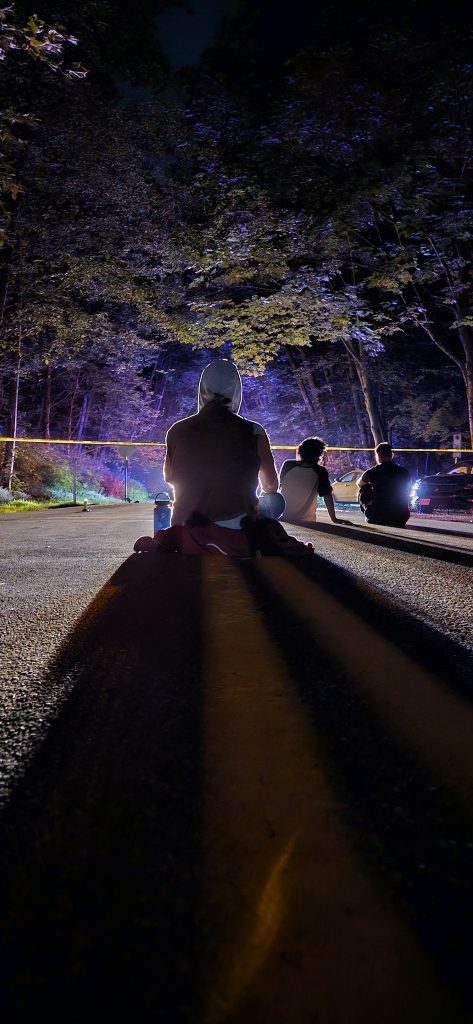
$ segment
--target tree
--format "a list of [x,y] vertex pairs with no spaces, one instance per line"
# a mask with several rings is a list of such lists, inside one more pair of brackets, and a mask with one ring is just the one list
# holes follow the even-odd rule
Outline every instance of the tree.
[[[0,244],[2,248],[0,271],[0,349],[7,353],[10,349],[12,364],[10,374],[7,426],[8,434],[14,438],[17,430],[20,375],[22,356],[22,328],[19,322],[13,328],[9,322],[12,310],[21,315],[23,298],[21,287],[15,294],[12,279],[14,269],[18,280],[24,266],[24,253],[19,220],[19,208],[23,187],[21,176],[24,163],[24,152],[30,131],[39,124],[35,115],[31,110],[25,110],[25,96],[17,93],[16,106],[8,105],[0,117],[0,136],[2,144],[0,155],[1,189],[0,200]],[[84,77],[86,71],[78,64],[64,66],[63,53],[66,44],[76,44],[76,38],[55,26],[48,26],[34,14],[24,22],[15,15],[15,7],[11,6],[0,10],[0,61],[7,62],[7,90],[18,85],[22,91],[25,87],[28,100],[28,75],[22,69],[22,57],[46,66],[48,70],[60,74],[69,79]],[[5,444],[2,469],[3,482],[10,489],[14,470],[15,441]]]
[[[472,279],[470,274],[472,226],[472,180],[471,157],[472,69],[461,33],[451,32],[436,43],[393,35],[371,40],[368,50],[364,47],[364,80],[360,82],[358,72],[360,53],[348,50],[322,57],[308,51],[293,62],[293,95],[277,112],[268,129],[283,142],[275,157],[280,173],[271,172],[292,194],[308,216],[317,210],[313,233],[320,279],[327,281],[326,294],[344,305],[350,291],[356,299],[350,306],[362,305],[378,312],[377,340],[381,343],[398,331],[409,333],[412,342],[423,333],[456,365],[463,379],[471,433],[473,426],[472,381]],[[378,413],[369,394],[369,376],[366,372],[366,347],[358,351],[356,319],[351,315],[355,338],[344,340],[358,372],[374,437],[378,432]],[[305,145],[298,161],[290,157],[297,140]]]

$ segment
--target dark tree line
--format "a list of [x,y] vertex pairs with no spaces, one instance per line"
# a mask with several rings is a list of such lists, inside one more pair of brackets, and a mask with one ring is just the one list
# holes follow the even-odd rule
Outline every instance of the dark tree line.
[[[344,7],[343,25],[335,8],[295,10],[289,27],[270,18],[267,3],[240,3],[236,18],[224,26],[198,66],[173,73],[159,45],[156,18],[167,5],[141,1],[130,10],[118,2],[75,4],[60,1],[40,5],[40,16],[30,20],[20,6],[8,16],[21,46],[5,50],[3,92],[13,97],[4,120],[1,373],[0,425],[4,435],[162,439],[169,422],[193,408],[196,371],[212,350],[233,355],[247,378],[247,413],[266,421],[274,441],[297,440],[297,433],[321,432],[331,444],[352,443],[367,447],[389,436],[398,444],[448,442],[453,428],[473,435],[472,181],[471,150],[473,63],[468,17],[443,27],[426,20],[418,3],[399,11],[396,23],[374,6]],[[3,445],[2,483],[13,486],[14,444]],[[181,356],[185,344],[197,352],[190,360]],[[71,45],[79,63],[68,61]]]

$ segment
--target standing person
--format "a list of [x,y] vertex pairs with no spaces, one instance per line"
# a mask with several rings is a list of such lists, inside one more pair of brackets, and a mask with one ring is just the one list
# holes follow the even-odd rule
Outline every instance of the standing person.
[[327,470],[318,463],[326,447],[324,441],[317,437],[305,439],[299,446],[297,450],[297,460],[288,460],[283,463],[280,474],[280,489],[286,503],[284,518],[289,520],[310,523],[314,523],[316,519],[318,496],[323,498],[330,517],[333,523],[352,525],[349,520],[340,519],[336,516],[331,486]]
[[382,442],[375,447],[376,465],[365,472],[359,482],[359,496],[360,506],[368,523],[387,526],[404,527],[410,517],[409,502],[409,495],[411,480],[409,472],[393,460],[393,452],[389,443]]
[[173,424],[167,433],[164,479],[174,487],[175,497],[172,519],[172,525],[185,524],[191,517],[239,531],[242,518],[257,507],[257,494],[258,480],[268,496],[278,491],[278,479],[267,433],[262,426],[239,415],[242,398],[241,378],[235,365],[227,359],[218,359],[209,364],[201,375],[198,394],[198,413]]

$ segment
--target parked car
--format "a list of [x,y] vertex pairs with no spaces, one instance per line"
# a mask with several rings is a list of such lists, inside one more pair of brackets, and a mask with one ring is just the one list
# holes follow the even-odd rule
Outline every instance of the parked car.
[[346,503],[358,503],[358,482],[367,470],[357,468],[344,474],[332,483],[333,493],[333,498],[335,502]]
[[412,510],[425,513],[437,510],[453,509],[473,510],[473,459],[466,458],[436,474],[423,477],[415,481],[410,491],[410,505]]

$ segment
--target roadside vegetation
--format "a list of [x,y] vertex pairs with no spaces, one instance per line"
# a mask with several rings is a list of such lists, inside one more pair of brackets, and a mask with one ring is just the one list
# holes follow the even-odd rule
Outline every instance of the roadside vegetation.
[[[79,452],[71,456],[38,446],[23,446],[16,458],[16,470],[12,483],[12,488],[0,487],[0,513],[27,511],[74,504],[73,497],[75,492],[77,503],[99,504],[121,502],[125,499],[123,460],[117,453],[110,454],[106,465],[99,455]],[[128,485],[128,496],[131,501],[147,500],[148,492],[141,482],[130,477]]]
[[15,499],[13,496],[11,501],[2,501],[2,496],[0,493],[0,514],[27,511],[35,511],[47,508],[56,507],[64,503],[54,502],[38,501],[27,499]]

